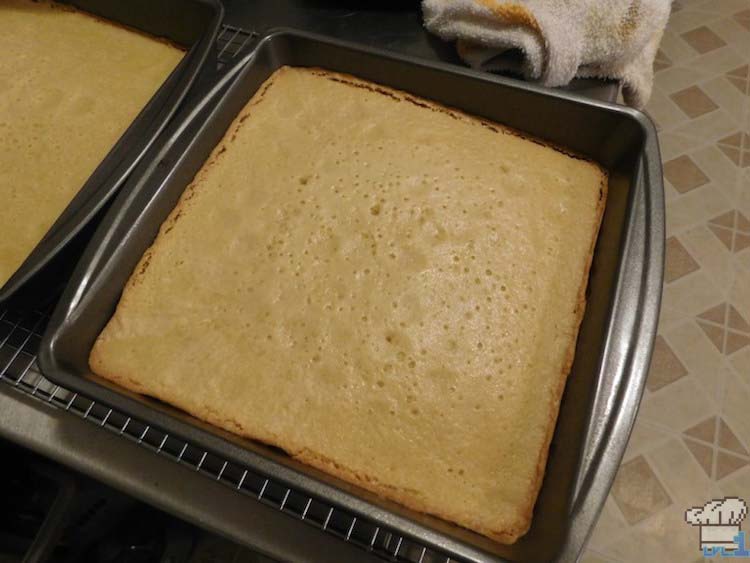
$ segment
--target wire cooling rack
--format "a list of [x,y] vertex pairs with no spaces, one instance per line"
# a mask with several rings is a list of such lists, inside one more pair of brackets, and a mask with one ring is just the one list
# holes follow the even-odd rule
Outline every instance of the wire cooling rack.
[[[0,382],[35,398],[51,407],[62,409],[86,420],[171,460],[186,466],[245,495],[316,527],[323,532],[352,543],[386,560],[413,563],[458,563],[455,559],[333,505],[322,498],[315,498],[288,487],[268,476],[216,456],[176,436],[167,434],[140,421],[53,383],[41,375],[37,367],[36,358],[42,334],[49,318],[53,305],[40,310],[17,307],[11,303],[6,309],[0,308]],[[227,64],[255,37],[255,33],[231,26],[223,26],[217,40],[219,66]]]
[[36,358],[41,336],[49,317],[49,310],[22,311],[11,307],[0,311],[0,381],[51,406],[65,410],[154,452],[191,468],[210,478],[314,526],[345,541],[353,543],[387,560],[414,563],[450,563],[456,560],[330,504],[325,499],[315,498],[283,485],[272,478],[218,457],[178,437],[167,434],[140,421],[53,383],[41,375],[37,369]]

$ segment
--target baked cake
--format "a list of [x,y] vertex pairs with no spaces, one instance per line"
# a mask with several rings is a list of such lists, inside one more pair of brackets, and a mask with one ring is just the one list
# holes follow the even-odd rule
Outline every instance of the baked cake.
[[219,427],[284,449],[293,457],[419,511],[434,514],[508,544],[528,530],[582,316],[589,267],[605,200],[607,176],[600,166],[491,123],[390,88],[326,70],[284,67],[273,74],[243,109],[184,194],[130,278],[115,313],[91,350],[92,371],[129,389],[161,399]]
[[105,21],[63,5],[25,0],[0,0],[0,166],[0,227],[4,233],[0,240],[0,287],[10,278],[45,234],[105,156],[183,56],[183,51],[162,41]]

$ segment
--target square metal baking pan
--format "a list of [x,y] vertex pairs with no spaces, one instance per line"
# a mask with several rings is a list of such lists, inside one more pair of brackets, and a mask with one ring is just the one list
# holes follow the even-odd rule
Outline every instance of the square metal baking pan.
[[[321,498],[463,561],[574,561],[603,504],[625,448],[645,382],[657,321],[662,284],[664,241],[663,189],[656,133],[649,119],[639,112],[445,64],[423,61],[292,30],[278,30],[265,34],[245,60],[170,125],[163,146],[155,148],[132,175],[90,243],[48,326],[40,351],[40,368],[50,380],[197,445],[314,497]],[[596,160],[610,171],[609,196],[593,261],[586,310],[549,455],[546,474],[529,533],[512,546],[504,546],[452,524],[411,511],[290,459],[278,450],[218,430],[160,402],[131,393],[91,374],[87,358],[94,341],[112,314],[128,277],[179,197],[240,110],[269,75],[282,65],[316,66],[350,74],[399,89],[493,120]]]
[[186,54],[93,172],[45,235],[5,284],[0,287],[0,304],[5,302],[38,274],[73,241],[81,230],[94,219],[102,208],[112,197],[176,112],[191,87],[202,74],[215,71],[215,39],[223,17],[223,8],[219,0],[133,0],[125,3],[114,0],[63,0],[63,3],[110,21],[171,41],[187,49]]

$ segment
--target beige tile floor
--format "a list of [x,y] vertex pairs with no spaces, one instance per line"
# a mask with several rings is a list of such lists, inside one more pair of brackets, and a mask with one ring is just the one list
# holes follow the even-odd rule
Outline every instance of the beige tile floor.
[[[750,225],[750,0],[677,0],[655,64],[656,75],[653,96],[647,108],[658,128],[664,165],[667,214],[666,274],[660,324],[649,378],[633,434],[609,499],[581,561],[585,563],[617,562],[660,563],[704,561],[699,550],[699,531],[684,522],[685,509],[730,495],[742,496],[750,505]],[[750,530],[750,517],[743,528]]]

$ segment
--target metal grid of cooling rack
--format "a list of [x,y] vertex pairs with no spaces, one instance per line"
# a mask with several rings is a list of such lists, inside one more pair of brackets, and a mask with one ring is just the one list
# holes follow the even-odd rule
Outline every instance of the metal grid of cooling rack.
[[223,25],[217,37],[217,55],[219,66],[223,66],[229,62],[255,38],[259,35],[255,32],[228,25]]
[[[39,373],[36,363],[37,352],[52,306],[41,310],[24,310],[11,306],[0,310],[0,382],[51,406],[67,411],[169,459],[186,466],[241,493],[252,497],[340,539],[354,544],[387,560],[412,563],[458,563],[446,555],[330,504],[325,499],[310,497],[271,478],[207,452],[180,438],[166,433],[51,382]],[[229,63],[258,34],[236,27],[224,25],[217,38],[219,66]]]

